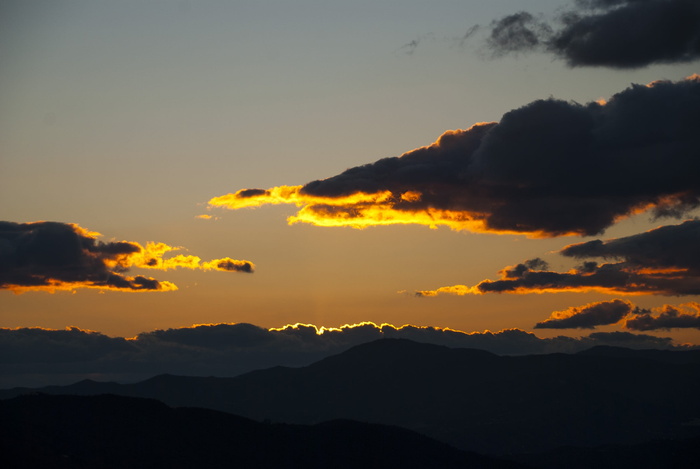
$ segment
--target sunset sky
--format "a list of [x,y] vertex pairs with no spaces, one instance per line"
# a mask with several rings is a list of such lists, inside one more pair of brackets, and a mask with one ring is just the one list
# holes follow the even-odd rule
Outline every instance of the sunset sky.
[[[198,324],[249,323],[268,329],[296,323],[333,327],[364,322],[441,327],[467,332],[516,328],[544,338],[616,331],[673,338],[675,344],[700,344],[700,221],[700,182],[700,61],[700,6],[686,0],[588,0],[279,1],[164,1],[0,1],[0,275],[0,327],[62,329],[71,326],[116,337]],[[586,49],[568,36],[597,19],[601,38]],[[621,11],[633,8],[658,23],[618,22]],[[692,41],[682,44],[686,26]]]

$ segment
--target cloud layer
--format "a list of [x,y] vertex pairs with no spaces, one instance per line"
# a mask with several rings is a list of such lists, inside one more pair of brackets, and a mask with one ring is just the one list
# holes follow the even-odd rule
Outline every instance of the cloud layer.
[[[442,293],[455,294],[515,293],[572,292],[596,291],[613,294],[652,294],[673,296],[680,295],[700,295],[700,220],[688,220],[681,224],[664,226],[639,234],[605,241],[597,240],[570,245],[559,251],[562,255],[584,260],[582,264],[567,272],[550,271],[547,263],[537,258],[500,270],[501,278],[497,280],[485,280],[474,286],[456,285],[415,292],[419,296],[434,296]],[[600,263],[588,259],[609,259],[617,262]]]
[[67,384],[87,378],[100,380],[137,381],[162,373],[204,376],[233,376],[257,369],[275,366],[304,366],[327,356],[339,353],[353,346],[382,338],[403,338],[453,347],[476,348],[499,354],[515,355],[559,352],[572,353],[598,345],[612,345],[633,348],[679,349],[669,338],[625,332],[595,333],[580,338],[560,337],[543,339],[525,331],[513,329],[496,332],[477,332],[469,333],[448,329],[407,325],[399,327],[386,324],[361,323],[337,328],[319,328],[313,325],[297,324],[269,330],[249,324],[218,324],[145,332],[131,339],[109,337],[101,333],[73,328],[54,330],[36,328],[0,329],[0,387],[35,386],[54,384]]
[[128,241],[104,242],[97,240],[99,233],[91,232],[75,224],[52,222],[16,223],[3,220],[0,224],[0,288],[16,292],[68,290],[79,288],[93,288],[126,291],[166,291],[178,289],[173,283],[139,275],[129,276],[125,273],[132,267],[163,270],[178,268],[248,272],[253,272],[253,263],[226,258],[203,262],[196,256],[177,255],[170,258],[163,258],[164,254],[179,249],[162,243],[149,243],[144,247],[137,243]]
[[526,234],[532,236],[587,235],[599,233],[623,217],[650,210],[657,216],[678,215],[700,205],[700,184],[695,176],[700,173],[700,160],[696,157],[700,142],[700,75],[678,82],[656,82],[646,86],[635,85],[613,96],[609,101],[581,104],[552,99],[536,101],[505,114],[499,123],[482,123],[465,130],[448,131],[430,146],[419,148],[403,155],[352,168],[336,176],[299,186],[282,186],[269,189],[246,189],[209,200],[209,205],[237,209],[272,204],[293,204],[301,208],[288,221],[310,223],[320,226],[350,226],[358,228],[390,224],[419,224],[435,227],[441,225],[463,230]]
[[550,53],[566,61],[569,66],[600,66],[625,69],[642,67],[657,63],[676,63],[689,62],[700,58],[700,4],[695,0],[577,0],[575,8],[564,12],[554,22],[522,11],[493,21],[489,27],[490,32],[486,44],[495,56],[514,54],[538,50]]
[[626,329],[639,331],[664,330],[683,328],[695,328],[700,329],[700,304],[692,302],[677,306],[665,305],[659,308],[647,309],[636,307],[632,302],[618,299],[608,301],[595,302],[579,307],[571,307],[566,310],[553,312],[547,320],[538,323],[533,327],[541,329],[573,329],[577,328],[594,329],[598,326],[620,324]]
[[695,328],[700,329],[700,304],[693,302],[678,306],[666,305],[658,309],[658,314],[654,314],[650,311],[642,309],[641,313],[629,318],[625,322],[625,328],[639,331],[660,330],[658,329],[666,330],[676,328]]
[[549,319],[536,324],[535,328],[563,329],[576,328],[594,329],[598,325],[608,325],[617,323],[634,310],[634,305],[630,302],[616,299],[611,301],[605,301],[592,303],[581,307],[571,307],[564,311],[553,312]]

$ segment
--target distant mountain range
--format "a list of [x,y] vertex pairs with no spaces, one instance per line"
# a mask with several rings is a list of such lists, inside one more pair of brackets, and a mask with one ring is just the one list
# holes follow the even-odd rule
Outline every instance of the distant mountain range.
[[700,351],[633,350],[610,347],[596,347],[580,353],[519,356],[500,356],[480,350],[451,348],[399,339],[384,339],[355,347],[302,368],[277,367],[253,372],[233,378],[210,378],[163,375],[134,384],[103,383],[83,381],[70,386],[41,388],[37,390],[22,388],[0,391],[0,398],[9,398],[33,391],[50,394],[96,395],[105,393],[156,399],[170,406],[214,409],[260,421],[311,424],[340,419],[404,427],[466,451],[524,459],[523,454],[562,452],[563,447],[588,447],[604,445],[640,445],[656,440],[666,449],[665,440],[681,440],[700,436]]

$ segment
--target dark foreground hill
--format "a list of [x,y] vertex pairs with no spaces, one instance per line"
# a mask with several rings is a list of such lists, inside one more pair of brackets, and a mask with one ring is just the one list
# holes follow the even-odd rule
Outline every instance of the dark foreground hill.
[[333,421],[310,426],[262,423],[220,412],[194,408],[171,408],[155,400],[110,395],[90,396],[54,396],[36,394],[0,401],[0,450],[3,468],[82,468],[86,469],[149,468],[289,468],[487,468],[518,469],[523,465],[463,452],[413,432],[400,428],[346,421]]
[[634,445],[607,445],[593,448],[567,447],[540,454],[519,455],[516,459],[540,469],[639,469],[697,469],[700,461],[700,436],[691,439],[673,440],[656,440]]
[[[43,388],[42,392],[84,394],[111,393],[157,399],[169,405],[203,407],[224,411],[262,421],[310,424],[336,419],[348,419],[399,426],[413,430],[464,450],[499,455],[545,452],[564,446],[633,445],[655,440],[688,438],[700,434],[700,398],[700,352],[635,351],[611,348],[598,348],[574,355],[560,354],[507,357],[470,349],[455,349],[397,339],[385,339],[356,347],[303,368],[274,368],[253,372],[234,378],[198,378],[164,375],[130,385],[84,381],[68,387]],[[23,389],[0,392],[0,398],[20,394]]]

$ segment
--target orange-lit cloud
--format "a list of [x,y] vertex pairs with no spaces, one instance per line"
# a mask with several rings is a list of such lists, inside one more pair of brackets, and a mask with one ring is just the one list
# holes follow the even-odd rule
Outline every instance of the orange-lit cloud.
[[597,291],[602,293],[635,295],[652,294],[675,296],[676,295],[700,295],[700,251],[698,247],[700,238],[700,220],[689,220],[681,224],[664,226],[636,235],[603,241],[599,240],[570,245],[559,251],[562,255],[579,259],[603,258],[620,260],[619,262],[599,264],[595,261],[585,261],[579,266],[567,272],[550,271],[547,264],[540,259],[533,259],[501,270],[499,280],[485,280],[474,286],[457,285],[416,292],[416,296],[435,296],[442,293],[460,295],[494,293],[536,293]]
[[308,223],[319,226],[348,226],[356,228],[395,224],[415,224],[480,232],[517,233],[535,237],[598,234],[624,217],[651,210],[657,216],[677,216],[700,205],[700,163],[695,156],[700,145],[700,117],[696,111],[700,96],[700,77],[695,76],[679,82],[655,82],[647,86],[634,85],[605,101],[580,104],[552,99],[536,101],[505,114],[499,123],[479,123],[468,129],[445,132],[434,144],[413,150],[402,155],[349,169],[338,175],[301,186],[280,186],[267,189],[246,189],[210,199],[209,206],[233,209],[252,208],[268,204],[289,204],[297,207],[297,212],[287,220],[291,223]]
[[241,190],[235,193],[213,198],[208,202],[212,206],[223,207],[234,210],[244,208],[257,207],[268,204],[291,204],[301,207],[297,214],[288,218],[289,223],[309,223],[317,226],[334,227],[346,226],[360,229],[372,226],[400,224],[419,224],[431,227],[446,226],[456,230],[486,231],[483,220],[478,219],[478,215],[439,209],[428,207],[420,211],[408,211],[401,209],[403,205],[420,202],[422,194],[416,191],[408,191],[395,195],[390,191],[383,191],[375,193],[356,193],[341,197],[323,197],[308,195],[303,190],[303,186],[281,186],[265,190]]
[[218,217],[207,214],[201,214],[199,215],[198,215],[194,218],[205,220],[218,220]]
[[675,328],[691,328],[700,329],[700,304],[694,302],[678,305],[680,306],[666,305],[651,311],[647,310],[640,311],[639,314],[629,317],[625,320],[624,327],[631,330],[643,331],[658,330],[660,329],[667,330]]
[[162,257],[169,252],[179,250],[183,248],[169,246],[163,243],[158,243],[148,242],[145,247],[140,246],[140,251],[128,258],[126,267],[136,266],[135,267],[165,270],[180,268],[206,270],[234,271],[252,273],[254,269],[254,265],[251,261],[237,260],[229,258],[216,259],[209,261],[202,261],[200,257],[192,255],[186,255],[178,254],[169,258]]
[[572,329],[576,328],[593,329],[597,326],[619,324],[623,327],[630,330],[644,331],[679,328],[695,328],[700,329],[700,304],[692,302],[676,306],[667,304],[657,308],[648,309],[636,307],[631,301],[616,299],[609,301],[594,302],[580,307],[571,307],[563,311],[554,311],[549,318],[534,325],[538,329]]
[[75,224],[52,222],[17,223],[4,221],[0,223],[0,289],[10,290],[14,292],[70,290],[81,288],[126,291],[170,291],[178,289],[173,283],[139,275],[129,276],[124,273],[131,268],[141,268],[165,270],[179,267],[192,269],[252,272],[255,266],[248,261],[242,261],[226,258],[203,262],[196,256],[177,255],[170,258],[163,257],[166,253],[179,249],[162,243],[147,243],[145,247],[135,242],[122,241],[105,243],[97,240],[98,233],[89,231]]
[[624,317],[633,312],[639,312],[631,302],[618,299],[608,301],[604,301],[591,303],[580,307],[571,307],[563,311],[554,311],[547,320],[538,323],[533,327],[543,329],[571,329],[576,328],[593,329],[597,326],[615,324],[622,320]]

